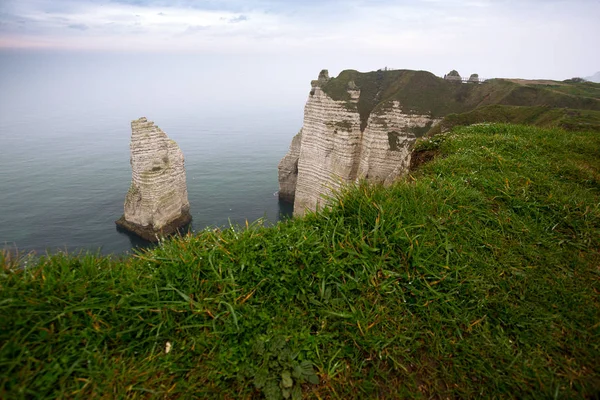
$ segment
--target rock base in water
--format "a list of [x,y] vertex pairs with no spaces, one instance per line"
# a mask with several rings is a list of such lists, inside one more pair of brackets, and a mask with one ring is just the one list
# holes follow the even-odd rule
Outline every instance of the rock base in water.
[[131,155],[130,160],[132,171],[132,181],[129,189],[125,197],[124,210],[123,216],[116,222],[118,227],[131,232],[148,241],[156,242],[161,238],[176,232],[181,228],[190,223],[191,219],[186,183],[185,162],[183,154],[176,142],[172,140],[157,126],[152,122],[143,117],[131,122],[132,130],[130,148]]
[[154,243],[159,241],[160,239],[176,233],[185,231],[185,228],[191,223],[192,219],[190,212],[183,212],[181,216],[156,231],[152,225],[143,226],[127,221],[123,215],[118,221],[117,219],[116,224],[118,228],[136,235],[146,240]]

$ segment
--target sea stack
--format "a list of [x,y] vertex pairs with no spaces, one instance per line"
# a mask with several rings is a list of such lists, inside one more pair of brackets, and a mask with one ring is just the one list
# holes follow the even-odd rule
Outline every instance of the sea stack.
[[126,195],[123,216],[116,222],[117,226],[131,232],[149,241],[156,242],[162,237],[173,233],[191,222],[184,164],[184,156],[176,142],[172,140],[157,126],[152,122],[143,117],[131,122],[132,133],[130,146],[132,174],[132,180],[131,185]]

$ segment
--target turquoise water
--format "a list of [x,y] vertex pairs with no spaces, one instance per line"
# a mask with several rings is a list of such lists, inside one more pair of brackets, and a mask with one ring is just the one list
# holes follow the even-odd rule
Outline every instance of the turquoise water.
[[[185,61],[150,65],[123,56],[113,63],[101,64],[99,57],[0,54],[0,245],[25,251],[88,250],[121,254],[142,243],[123,233],[117,232],[114,221],[122,215],[124,196],[130,184],[129,146],[130,120],[146,115],[179,144],[185,156],[189,197],[195,230],[264,218],[273,223],[291,210],[278,203],[277,164],[300,126],[305,93],[298,93],[298,99],[280,104],[246,95],[230,98],[211,94],[211,80],[228,77],[229,69],[220,75],[214,72],[202,84],[202,60],[191,60],[175,74],[171,70]],[[247,90],[251,91],[260,86],[260,77]]]

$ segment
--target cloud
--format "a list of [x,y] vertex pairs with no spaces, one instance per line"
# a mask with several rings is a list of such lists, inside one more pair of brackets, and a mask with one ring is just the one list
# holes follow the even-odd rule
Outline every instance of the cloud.
[[[592,65],[600,65],[600,55],[588,50],[597,47],[595,37],[600,37],[600,27],[595,17],[600,14],[600,4],[596,1],[480,0],[305,0],[296,2],[264,0],[0,0],[0,47],[41,47],[63,49],[246,53],[259,54],[287,52],[312,57],[318,54],[330,57],[380,57],[399,67],[421,60],[434,60],[448,70],[461,66],[494,65],[517,69],[525,65],[542,64],[544,68],[566,69],[568,65],[585,65],[585,71],[598,69]],[[73,30],[87,30],[85,35],[77,34]]]
[[210,27],[208,26],[197,25],[195,26],[188,26],[184,33],[185,34],[193,34],[210,29]]

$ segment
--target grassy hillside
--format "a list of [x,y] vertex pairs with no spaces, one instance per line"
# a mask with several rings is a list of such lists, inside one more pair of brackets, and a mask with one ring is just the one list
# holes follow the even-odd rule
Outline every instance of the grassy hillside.
[[389,188],[363,185],[345,190],[330,209],[265,228],[259,223],[242,228],[209,231],[162,243],[159,247],[122,260],[91,255],[43,257],[23,270],[6,253],[0,261],[0,398],[256,398],[407,398],[585,398],[600,393],[600,137],[597,133],[505,125],[461,127],[453,133],[420,143],[418,149],[436,150],[440,156],[413,172],[410,178]]
[[544,127],[557,127],[572,131],[591,131],[600,132],[600,111],[586,110],[579,110],[564,108],[557,108],[537,106],[530,107],[524,106],[491,105],[478,108],[472,111],[459,114],[448,114],[440,123],[435,126],[428,132],[428,136],[436,135],[443,131],[448,131],[457,126],[467,126],[471,124],[497,122],[532,125]]
[[[346,90],[351,80],[361,91],[357,107],[360,114],[363,130],[370,114],[382,108],[388,107],[393,100],[399,101],[405,111],[410,111],[421,114],[430,114],[435,117],[442,117],[451,113],[463,113],[483,106],[497,104],[517,106],[538,106],[563,107],[575,109],[600,110],[600,84],[585,82],[532,81],[520,80],[492,79],[480,84],[458,83],[445,80],[425,71],[397,70],[362,73],[354,70],[345,70],[322,86],[323,91],[336,100],[349,101],[350,97]],[[350,102],[347,107],[355,107]]]

